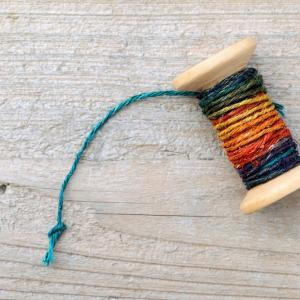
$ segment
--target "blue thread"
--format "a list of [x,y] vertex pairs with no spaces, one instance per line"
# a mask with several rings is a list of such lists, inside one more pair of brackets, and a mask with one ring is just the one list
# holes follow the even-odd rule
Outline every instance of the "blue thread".
[[198,97],[203,93],[199,92],[185,91],[167,90],[162,91],[156,91],[143,93],[135,95],[124,100],[108,111],[106,115],[97,123],[88,134],[76,155],[72,165],[69,171],[64,179],[60,190],[58,199],[57,220],[57,224],[48,232],[48,236],[49,240],[48,249],[43,259],[43,264],[48,266],[52,262],[54,258],[54,248],[58,240],[64,231],[67,227],[62,220],[62,214],[64,198],[64,193],[66,189],[71,178],[75,172],[79,162],[83,154],[95,137],[97,133],[103,126],[106,122],[121,110],[125,107],[133,103],[150,98],[158,97],[163,96],[175,96]]
[[276,110],[277,110],[282,117],[285,117],[285,108],[282,104],[275,102],[273,102],[274,105]]

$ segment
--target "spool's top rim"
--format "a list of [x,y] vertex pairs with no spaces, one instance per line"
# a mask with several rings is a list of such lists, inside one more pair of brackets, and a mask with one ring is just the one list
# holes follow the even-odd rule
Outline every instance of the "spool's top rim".
[[248,37],[226,48],[182,73],[175,78],[172,83],[175,89],[182,90],[199,91],[211,87],[225,78],[233,74],[246,67],[256,47],[256,40],[252,37]]

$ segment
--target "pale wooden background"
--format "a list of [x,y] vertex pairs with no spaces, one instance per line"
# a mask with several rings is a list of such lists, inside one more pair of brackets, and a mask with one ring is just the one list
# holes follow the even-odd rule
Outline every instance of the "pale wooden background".
[[272,97],[286,106],[288,124],[300,142],[300,1],[194,1],[121,1],[75,0],[35,1],[9,0],[0,2],[0,183],[0,299],[150,299],[182,300],[257,299],[300,299],[300,192],[296,192],[285,200],[259,213],[249,216],[242,216],[238,207],[246,189],[223,155],[209,123],[201,114],[194,99],[158,99],[129,108],[109,123],[95,141],[82,162],[66,196],[65,221],[70,227],[58,244],[55,263],[50,269],[39,265],[47,244],[46,233],[55,222],[56,198],[59,186],[85,134],[110,106],[135,93],[169,87],[173,77],[188,67],[246,35],[258,37],[258,47],[252,62],[263,74]]

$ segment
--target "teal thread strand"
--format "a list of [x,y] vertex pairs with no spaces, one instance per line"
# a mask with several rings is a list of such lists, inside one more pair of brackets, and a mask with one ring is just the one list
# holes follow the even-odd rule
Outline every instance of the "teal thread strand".
[[184,91],[168,90],[163,91],[156,91],[143,93],[135,95],[126,99],[122,101],[107,112],[105,116],[97,123],[94,126],[85,139],[76,155],[72,165],[69,171],[65,177],[61,186],[58,199],[57,218],[57,222],[55,226],[48,232],[48,238],[49,240],[48,249],[43,259],[43,264],[48,266],[52,262],[54,258],[54,249],[57,242],[60,237],[67,227],[62,220],[62,215],[64,199],[64,193],[67,187],[70,180],[74,174],[82,156],[95,137],[97,133],[104,125],[104,124],[121,110],[127,106],[133,103],[151,98],[163,96],[174,96],[197,97],[201,97],[201,92]]

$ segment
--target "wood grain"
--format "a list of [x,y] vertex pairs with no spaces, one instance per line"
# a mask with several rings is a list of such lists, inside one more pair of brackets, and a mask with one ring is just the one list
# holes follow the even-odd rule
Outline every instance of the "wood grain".
[[0,2],[0,231],[0,299],[73,299],[226,300],[300,299],[300,192],[290,195],[286,200],[256,214],[245,217],[239,211],[239,204],[245,193],[244,187],[222,153],[210,124],[200,112],[194,99],[159,99],[135,105],[121,113],[104,128],[86,154],[66,194],[65,219],[69,227],[58,244],[55,264],[48,269],[39,264],[47,245],[47,231],[55,222],[56,198],[60,184],[85,134],[107,109],[120,100],[137,92],[170,87],[172,78],[190,66],[247,35],[258,38],[258,46],[251,64],[261,70],[272,98],[287,106],[286,120],[296,139],[300,142],[300,45],[300,1],[194,1],[145,1],[14,0]]

